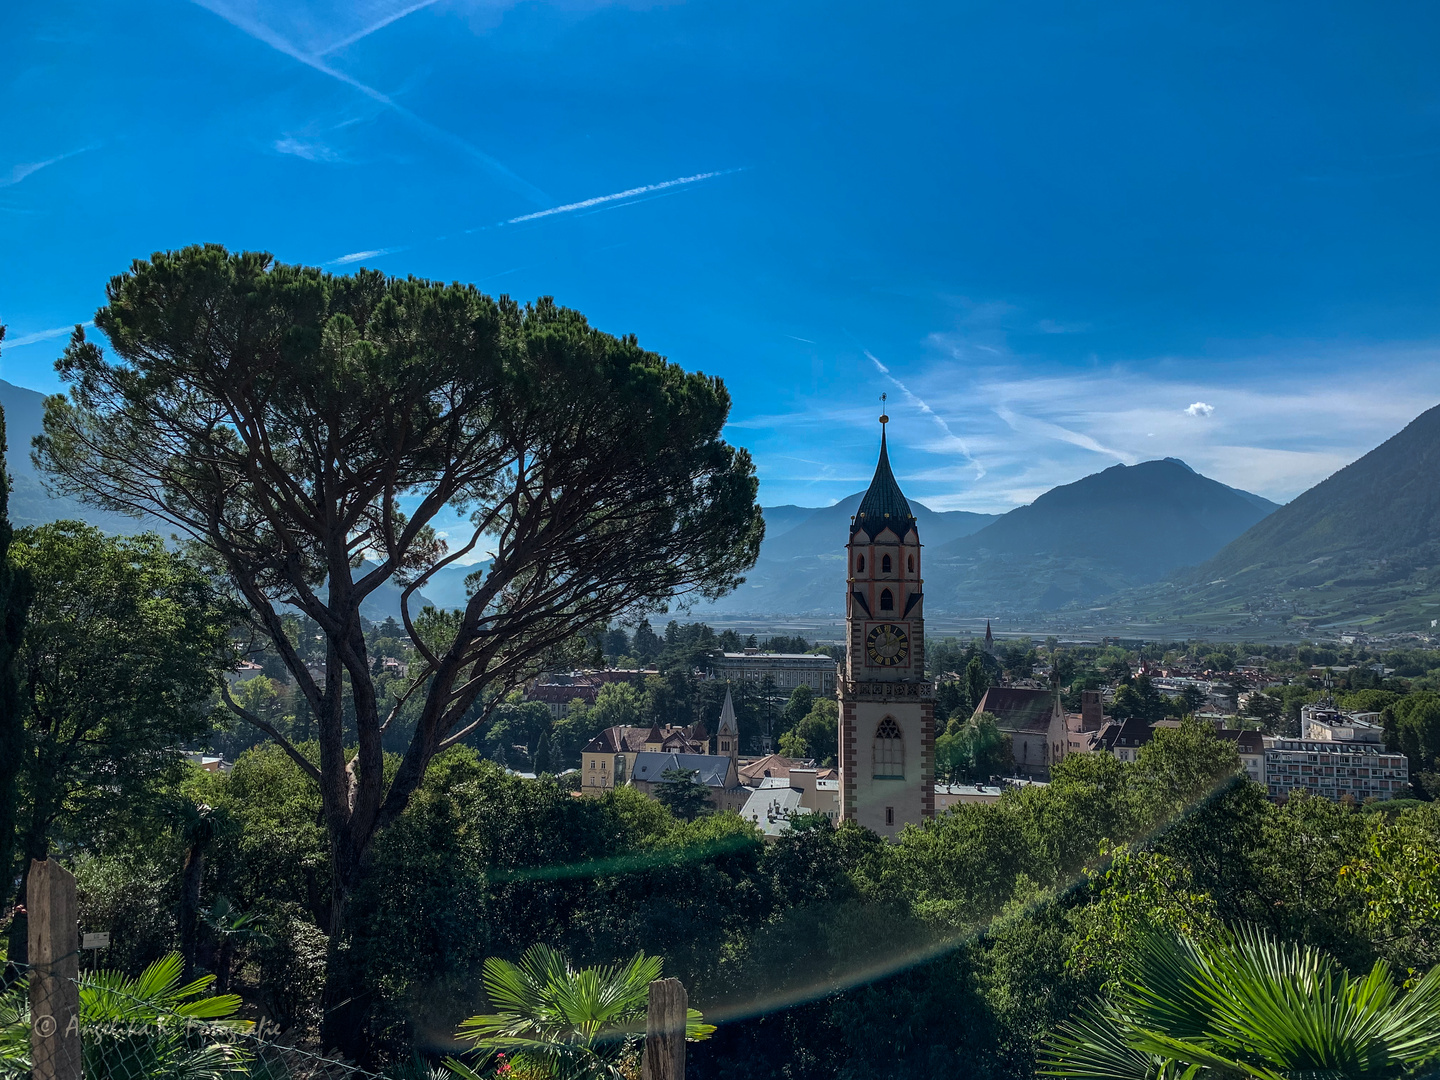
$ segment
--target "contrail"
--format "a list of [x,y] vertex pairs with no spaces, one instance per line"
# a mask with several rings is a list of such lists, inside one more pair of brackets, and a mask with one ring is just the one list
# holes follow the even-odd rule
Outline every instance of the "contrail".
[[35,173],[49,166],[69,158],[96,148],[100,144],[92,144],[75,150],[69,151],[39,162],[23,163],[13,166],[8,176],[0,176],[0,188],[14,186]]
[[217,0],[191,0],[196,4],[223,19],[241,31],[297,61],[354,89],[391,110],[419,131],[468,155],[503,181],[512,189],[533,203],[542,204],[549,201],[548,195],[516,174],[496,159],[466,141],[422,118],[387,95],[333,67],[315,55],[304,52],[284,37],[263,24],[233,11]]
[[1016,413],[1004,405],[995,407],[993,411],[1011,428],[1019,431],[1026,427],[1060,441],[1106,456],[1112,457],[1126,464],[1131,464],[1132,456],[1105,446],[1090,436],[1038,418]]
[[973,457],[965,441],[955,434],[945,420],[938,414],[922,399],[911,391],[906,385],[891,374],[890,370],[867,349],[862,348],[862,352],[875,366],[885,378],[901,391],[907,401],[932,418],[955,448],[959,449],[976,471],[976,480],[980,479],[987,475],[983,465]]
[[495,228],[522,223],[547,217],[587,209],[591,207],[668,189],[742,171],[743,167],[708,172],[633,188],[611,194],[594,197],[577,202],[550,208],[504,220],[486,228]]
[[[503,220],[492,224],[465,229],[456,234],[441,235],[433,238],[435,242],[448,240],[455,235],[463,236],[615,203],[641,195],[659,192],[743,171],[745,166],[728,169],[712,171],[646,185],[611,194],[594,197]],[[322,265],[341,265],[405,250],[406,246],[365,250],[345,255],[327,262]]]
[[[27,345],[69,334],[74,331],[75,323],[67,326],[46,330],[34,332],[0,343],[7,350],[13,348]],[[87,320],[78,325],[88,328],[94,326],[93,321]]]
[[323,56],[344,48],[413,13],[434,5],[439,0],[422,0],[405,8],[326,47],[314,55]]

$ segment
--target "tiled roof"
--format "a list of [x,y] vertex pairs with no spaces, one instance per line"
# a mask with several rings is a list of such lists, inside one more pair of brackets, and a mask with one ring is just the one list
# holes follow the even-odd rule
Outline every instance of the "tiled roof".
[[990,712],[997,717],[997,726],[1003,730],[1032,732],[1048,730],[1054,707],[1054,696],[1051,691],[1013,687],[990,687],[977,706],[976,712]]
[[670,769],[687,769],[698,773],[697,780],[706,786],[714,788],[726,788],[731,759],[727,756],[696,754],[641,752],[635,755],[631,768],[631,780],[656,783],[664,782],[663,774]]
[[779,754],[770,754],[741,767],[739,772],[743,781],[755,781],[767,777],[788,778],[791,768],[813,768],[813,765],[808,765],[797,759],[792,759]]

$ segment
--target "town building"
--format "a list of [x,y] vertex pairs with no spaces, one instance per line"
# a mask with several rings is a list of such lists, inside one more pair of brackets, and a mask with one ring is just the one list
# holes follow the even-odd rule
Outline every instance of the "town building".
[[666,774],[679,770],[694,774],[696,781],[708,789],[711,808],[718,812],[741,811],[752,792],[739,781],[736,758],[730,755],[642,751],[633,756],[630,766],[629,784],[647,795],[654,795],[658,786],[672,781],[666,779]]
[[1054,746],[1064,741],[1065,717],[1057,694],[1053,690],[992,685],[983,695],[974,712],[974,717],[987,712],[995,716],[997,729],[1011,737],[1014,766],[1017,775],[1037,779],[1048,779],[1051,763],[1064,755],[1055,753]]
[[618,725],[604,730],[582,749],[580,790],[584,794],[596,794],[627,783],[631,775],[635,757],[642,753],[679,754],[701,756],[709,756],[709,743],[703,723],[685,727],[656,725],[651,727]]
[[1342,712],[1331,703],[1319,703],[1301,706],[1301,729],[1306,739],[1367,743],[1380,743],[1384,741],[1384,731],[1380,712]]
[[528,685],[525,691],[525,700],[546,703],[555,719],[567,716],[577,701],[586,706],[593,705],[601,688],[608,683],[623,682],[641,685],[646,676],[658,674],[656,669],[611,669],[545,673]]
[[740,812],[741,816],[758,827],[767,840],[772,840],[790,829],[790,819],[801,814],[820,813],[833,823],[840,819],[839,779],[821,779],[817,769],[793,768],[786,777],[765,777],[759,786],[749,789],[749,797]]
[[837,662],[827,654],[763,652],[753,647],[740,652],[726,652],[709,660],[711,676],[738,681],[743,680],[759,685],[768,677],[777,691],[788,697],[797,686],[806,685],[818,696],[834,695],[836,687]]
[[[788,779],[792,769],[816,769],[816,763],[809,759],[796,759],[777,754],[770,754],[759,758],[742,762],[739,771],[742,782],[751,787],[760,787],[765,779]],[[817,769],[817,774],[820,779],[831,780],[838,779],[838,772],[834,769]]]
[[889,417],[881,415],[882,437],[876,472],[851,522],[847,545],[846,660],[838,690],[839,728],[840,816],[893,839],[905,825],[934,818],[934,684],[925,679],[922,555],[915,516],[892,473],[884,431]]
[[1294,739],[1282,737],[1264,737],[1265,783],[1271,799],[1284,800],[1300,789],[1336,801],[1349,797],[1360,803],[1368,799],[1385,800],[1409,786],[1408,761],[1403,754],[1387,752],[1381,742],[1372,741],[1319,738],[1311,739]]

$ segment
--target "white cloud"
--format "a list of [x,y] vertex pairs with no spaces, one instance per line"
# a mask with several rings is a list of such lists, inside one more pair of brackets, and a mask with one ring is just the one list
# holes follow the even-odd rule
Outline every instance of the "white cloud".
[[404,248],[381,248],[354,252],[337,258],[326,263],[323,265],[346,265],[378,257],[405,250]]
[[1186,415],[1193,417],[1209,416],[1213,414],[1215,410],[1214,406],[1201,401],[1197,401],[1188,406],[1184,411]]
[[297,138],[292,135],[274,141],[272,148],[278,153],[291,155],[313,162],[336,163],[345,160],[339,152],[322,142]]
[[[846,479],[874,468],[874,410],[870,396],[854,383],[857,372],[870,373],[875,395],[894,378],[913,396],[894,395],[888,432],[892,461],[906,494],[936,509],[1004,512],[1057,485],[1067,484],[1114,465],[1176,456],[1207,477],[1284,503],[1379,445],[1440,399],[1440,344],[1377,346],[1318,354],[1264,352],[1223,362],[1191,357],[1158,357],[1148,363],[1064,371],[1010,354],[987,366],[950,334],[930,337],[930,357],[888,358],[883,371],[857,350],[862,369],[840,367],[846,382],[821,388],[816,399],[769,415],[741,416],[731,423],[737,441],[751,448],[762,466],[822,440],[833,456],[828,474],[791,460],[763,473],[762,502],[819,505],[864,487]],[[1175,402],[1219,405],[1200,424]],[[965,454],[936,426],[931,415],[943,416],[950,431],[964,432]],[[984,461],[985,475],[974,475],[970,459]],[[1222,400],[1212,398],[1217,384],[1225,387]]]

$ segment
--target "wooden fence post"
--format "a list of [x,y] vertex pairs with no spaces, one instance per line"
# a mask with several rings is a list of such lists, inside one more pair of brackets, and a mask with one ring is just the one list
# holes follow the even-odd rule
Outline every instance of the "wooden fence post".
[[53,860],[34,860],[31,865],[26,892],[30,977],[32,1080],[81,1080],[81,1043],[79,1031],[79,1005],[78,908],[75,878]]
[[688,1006],[688,996],[680,980],[673,978],[652,981],[649,985],[649,997],[644,1054],[642,1065],[642,1080],[684,1080],[686,1049],[685,1037]]

